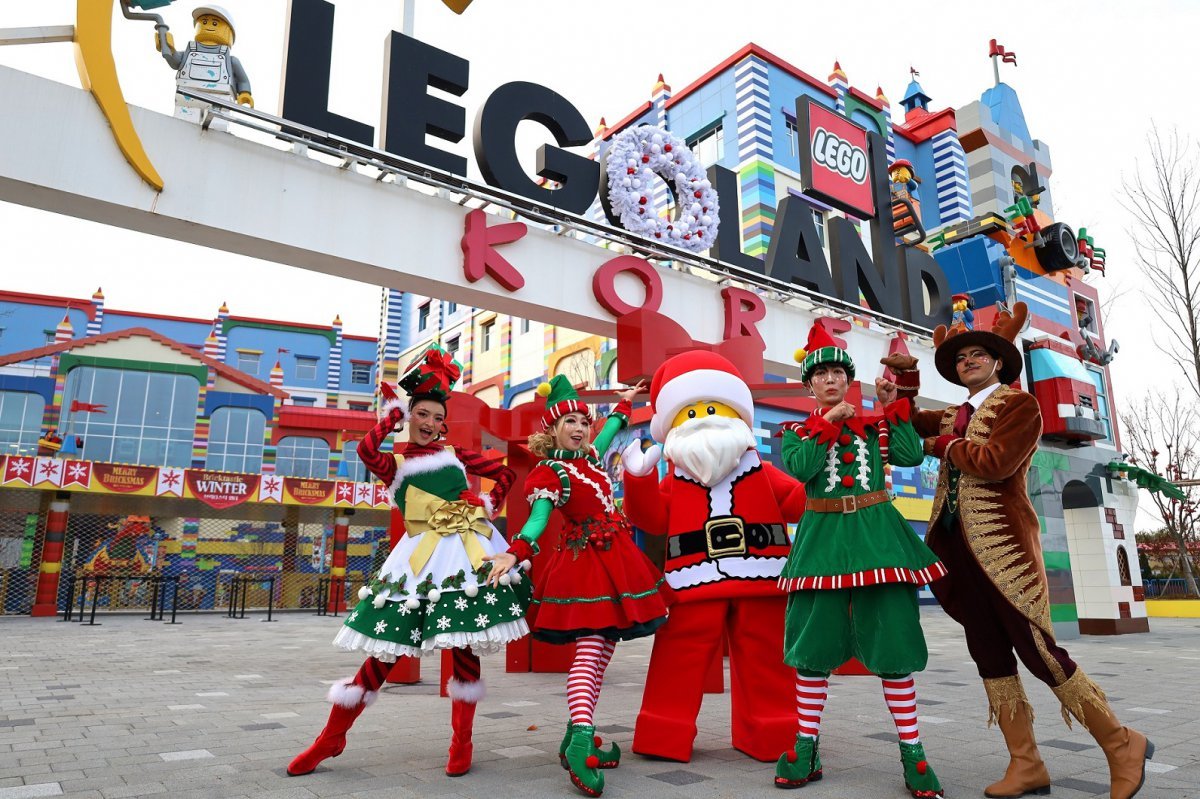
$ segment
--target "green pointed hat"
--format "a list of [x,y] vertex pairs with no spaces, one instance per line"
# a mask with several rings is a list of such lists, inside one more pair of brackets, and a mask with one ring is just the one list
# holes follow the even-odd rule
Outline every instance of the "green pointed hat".
[[824,365],[836,365],[845,369],[848,379],[854,381],[855,371],[853,360],[847,352],[836,345],[828,331],[817,320],[810,330],[806,346],[797,350],[794,359],[801,364],[802,374],[802,381],[808,381],[817,367]]
[[587,405],[580,400],[578,393],[566,376],[560,374],[555,376],[548,382],[544,382],[539,385],[536,391],[538,395],[546,398],[546,408],[541,419],[544,429],[548,429],[561,417],[569,413],[582,413],[591,423],[592,417]]

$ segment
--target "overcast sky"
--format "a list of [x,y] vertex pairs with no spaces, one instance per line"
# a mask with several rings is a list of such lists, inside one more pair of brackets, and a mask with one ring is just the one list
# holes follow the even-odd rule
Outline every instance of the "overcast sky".
[[[1019,67],[1003,66],[1002,77],[1021,97],[1031,134],[1050,146],[1056,219],[1087,229],[1108,252],[1108,277],[1098,280],[1102,294],[1124,290],[1105,320],[1108,334],[1122,343],[1113,368],[1117,402],[1132,400],[1170,375],[1168,361],[1156,352],[1126,230],[1129,222],[1119,203],[1123,176],[1133,172],[1152,122],[1163,128],[1195,129],[1196,30],[1200,29],[1200,2],[1060,2],[1008,7],[982,2],[766,2],[564,2],[560,0],[478,0],[460,17],[435,0],[417,0],[415,36],[470,61],[470,88],[462,99],[469,120],[493,88],[514,79],[546,84],[572,101],[590,123],[618,120],[647,98],[659,72],[678,91],[748,42],[755,42],[822,80],[837,58],[853,84],[872,95],[879,84],[897,109],[913,65],[934,109],[966,105],[992,84],[992,64],[985,54],[991,37],[1017,54]],[[2,284],[6,289],[84,296],[103,285],[109,307],[208,317],[226,300],[234,314],[328,324],[339,312],[349,334],[377,335],[379,290],[375,287],[0,203]],[[401,0],[343,0],[337,3],[330,109],[378,126],[384,37],[402,22]],[[234,49],[250,76],[257,108],[278,112],[286,0],[224,0],[238,27]],[[173,73],[154,49],[152,24],[116,17],[113,45],[127,101],[168,114],[173,110]],[[70,44],[0,47],[0,63],[78,86]],[[73,23],[75,0],[6,1],[0,9],[0,28]],[[163,11],[179,46],[190,39],[192,3],[178,2]],[[202,279],[164,295],[161,270],[195,264]],[[473,178],[478,176],[466,139],[455,150],[470,158]]]

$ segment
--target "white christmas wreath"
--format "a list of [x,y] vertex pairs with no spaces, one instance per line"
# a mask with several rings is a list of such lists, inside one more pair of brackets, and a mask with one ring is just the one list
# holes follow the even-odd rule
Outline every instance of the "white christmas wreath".
[[[624,131],[616,136],[605,154],[607,212],[627,230],[652,240],[661,240],[689,251],[700,252],[709,249],[717,234],[719,215],[718,196],[693,153],[682,140],[659,128],[646,125]],[[664,218],[652,199],[655,173],[671,184],[676,201],[676,218]]]

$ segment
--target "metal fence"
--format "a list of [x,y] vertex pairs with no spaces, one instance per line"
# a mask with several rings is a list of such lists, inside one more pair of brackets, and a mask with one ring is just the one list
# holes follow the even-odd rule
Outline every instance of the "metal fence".
[[[338,508],[243,504],[218,511],[192,499],[71,494],[58,595],[58,612],[65,612],[71,590],[78,606],[81,581],[90,576],[113,577],[84,585],[84,599],[99,612],[150,609],[157,581],[170,581],[180,611],[227,611],[236,585],[238,604],[250,609],[317,609],[319,600],[328,601],[335,517],[348,511]],[[29,614],[33,604],[50,492],[0,489],[0,613]],[[350,518],[345,579],[339,586],[344,597],[358,588],[388,553],[387,511],[356,511]]]
[[1148,579],[1143,581],[1145,592],[1145,598],[1150,599],[1175,598],[1197,598],[1189,592],[1183,578],[1169,578],[1167,579]]

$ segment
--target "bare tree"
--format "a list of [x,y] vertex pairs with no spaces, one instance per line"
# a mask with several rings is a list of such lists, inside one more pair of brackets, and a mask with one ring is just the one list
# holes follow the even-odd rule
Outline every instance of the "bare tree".
[[1146,290],[1151,307],[1161,323],[1156,332],[1155,345],[1172,359],[1196,396],[1200,400],[1200,240],[1200,160],[1190,139],[1174,131],[1165,139],[1155,127],[1147,137],[1147,161],[1138,162],[1136,175],[1125,183],[1123,205],[1133,218],[1129,234],[1134,243],[1136,259],[1147,282]]
[[[1124,442],[1134,464],[1172,482],[1178,482],[1186,476],[1196,475],[1200,463],[1200,414],[1195,403],[1181,396],[1181,390],[1177,388],[1171,394],[1153,393],[1143,398],[1140,406],[1123,415]],[[1180,569],[1189,595],[1200,596],[1189,551],[1197,545],[1196,525],[1200,508],[1200,487],[1181,488],[1185,496],[1182,501],[1154,491],[1151,496],[1167,532],[1176,545],[1180,560]]]

